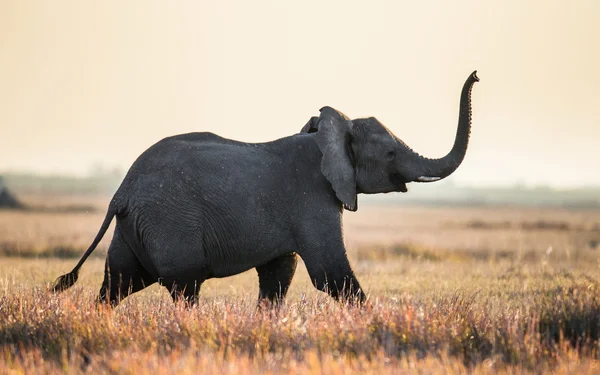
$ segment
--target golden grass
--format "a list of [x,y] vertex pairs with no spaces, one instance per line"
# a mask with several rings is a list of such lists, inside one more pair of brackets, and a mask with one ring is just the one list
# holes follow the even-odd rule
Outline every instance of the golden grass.
[[[51,208],[43,211],[22,211],[0,210],[0,256],[39,257],[79,257],[87,248],[96,234],[105,215],[105,211],[109,201],[109,197],[94,197],[76,196],[72,197],[35,195],[22,197],[25,204],[33,206]],[[86,212],[61,212],[62,208],[86,204],[90,206],[96,211]],[[97,256],[102,257],[110,243],[111,235],[106,235],[98,247]],[[109,233],[113,232],[111,227]]]
[[[455,373],[597,373],[600,332],[600,250],[592,246],[599,238],[600,212],[583,211],[462,208],[362,207],[359,213],[345,215],[346,239],[352,263],[370,299],[366,307],[358,308],[340,305],[313,288],[303,265],[299,265],[286,305],[276,310],[257,309],[258,281],[254,269],[232,278],[208,280],[202,287],[200,304],[192,309],[173,304],[166,290],[155,285],[127,299],[113,311],[92,304],[101,282],[104,259],[92,257],[83,268],[75,288],[57,296],[47,292],[47,287],[57,276],[71,269],[76,259],[11,257],[0,258],[0,373],[208,373],[365,374],[410,373],[440,374]],[[89,214],[31,213],[0,212],[0,239],[48,255],[52,246],[72,246],[80,254],[95,235],[104,213]]]

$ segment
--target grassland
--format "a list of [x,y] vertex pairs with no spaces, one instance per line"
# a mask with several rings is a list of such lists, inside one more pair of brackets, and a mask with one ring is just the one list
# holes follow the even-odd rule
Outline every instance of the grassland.
[[[313,288],[304,268],[300,264],[286,305],[274,310],[256,308],[257,278],[254,270],[230,278],[207,281],[202,288],[200,305],[192,309],[173,304],[166,290],[155,285],[125,300],[119,307],[112,311],[93,305],[103,270],[102,254],[110,238],[104,239],[98,255],[87,262],[74,289],[59,295],[48,294],[46,287],[59,275],[69,270],[94,236],[103,217],[104,196],[92,200],[98,212],[0,212],[0,373],[183,373],[317,373],[336,374],[359,373],[569,373],[599,373],[600,305],[600,211],[584,210],[497,208],[438,208],[362,206],[359,212],[345,214],[346,240],[351,261],[362,284],[369,295],[369,303],[363,308],[339,305]],[[29,197],[51,206],[53,197]],[[70,199],[59,202],[65,205],[84,203]]]

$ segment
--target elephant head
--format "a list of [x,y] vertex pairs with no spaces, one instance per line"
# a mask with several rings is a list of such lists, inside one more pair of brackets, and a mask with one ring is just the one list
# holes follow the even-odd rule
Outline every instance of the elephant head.
[[315,133],[317,143],[322,153],[321,170],[323,174],[331,184],[338,198],[347,210],[357,211],[357,193],[369,194],[407,191],[406,184],[410,182],[431,182],[440,180],[448,176],[458,168],[465,156],[469,139],[471,123],[471,92],[473,84],[479,80],[475,71],[467,79],[461,92],[459,119],[454,145],[447,155],[439,159],[429,159],[415,152],[374,117],[362,118],[351,120],[342,113],[330,107],[325,107],[320,110],[320,116],[311,118],[301,131],[303,133]]

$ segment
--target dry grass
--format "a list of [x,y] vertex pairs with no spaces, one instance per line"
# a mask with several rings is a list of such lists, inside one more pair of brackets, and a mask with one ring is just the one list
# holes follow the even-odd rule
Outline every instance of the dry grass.
[[[600,239],[600,212],[549,210],[363,207],[358,214],[345,215],[346,239],[355,270],[370,299],[364,309],[339,305],[312,287],[304,267],[300,265],[286,305],[276,310],[256,309],[258,285],[255,270],[230,278],[207,281],[202,288],[200,306],[190,309],[173,305],[167,291],[155,285],[127,299],[113,312],[92,304],[101,281],[103,259],[88,260],[74,289],[57,296],[45,291],[51,280],[73,267],[75,260],[54,258],[33,259],[14,256],[0,258],[0,373],[78,372],[125,373],[337,373],[520,373],[552,371],[558,373],[597,373],[600,332],[600,253],[592,244]],[[0,212],[0,240],[47,257],[52,246],[72,247],[74,253],[81,253],[96,232],[104,213],[62,214]]]
[[[77,196],[73,197],[55,196],[34,196],[21,197],[25,204],[32,206],[48,208],[41,211],[36,210],[28,211],[0,210],[0,256],[35,257],[79,257],[87,248],[96,234],[105,215],[105,211],[109,201],[109,197],[93,197]],[[103,257],[112,237],[107,235],[99,246],[96,256]],[[89,212],[70,212],[64,208],[87,205],[94,209]]]

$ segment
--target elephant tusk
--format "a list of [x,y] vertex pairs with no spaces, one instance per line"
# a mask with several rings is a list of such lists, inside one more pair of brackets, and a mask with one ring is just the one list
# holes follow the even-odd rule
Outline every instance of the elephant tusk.
[[433,182],[437,181],[441,179],[441,177],[440,177],[421,176],[414,180],[417,182]]

